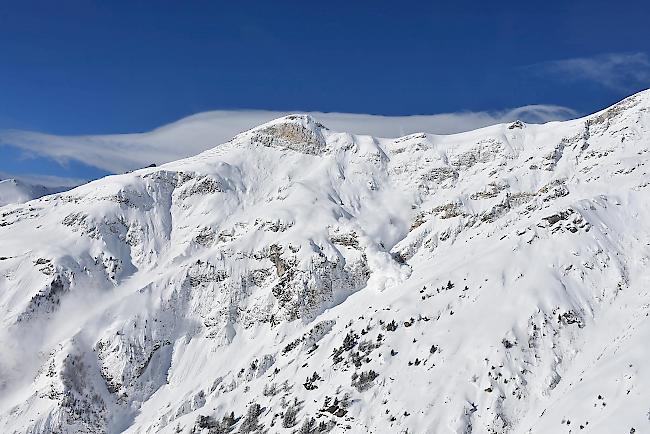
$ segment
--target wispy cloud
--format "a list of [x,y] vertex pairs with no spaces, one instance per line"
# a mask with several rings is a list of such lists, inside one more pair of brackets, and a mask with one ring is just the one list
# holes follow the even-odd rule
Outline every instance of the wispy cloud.
[[15,179],[31,185],[42,186],[48,188],[57,188],[74,187],[88,182],[88,180],[80,178],[75,178],[59,176],[34,174],[14,174],[0,170],[0,180],[9,179]]
[[635,53],[611,53],[598,55],[590,57],[580,57],[553,61],[532,65],[526,68],[539,74],[565,80],[578,81],[578,80],[594,82],[614,90],[627,92],[650,85],[650,59],[646,53],[639,52]]
[[[238,133],[290,113],[273,111],[213,111],[194,115],[146,133],[113,135],[81,136],[60,136],[24,131],[0,131],[0,143],[18,147],[30,155],[50,158],[62,164],[73,160],[114,173],[118,173],[155,163],[160,164],[193,155],[227,141]],[[417,132],[424,132],[436,134],[447,134],[465,131],[520,119],[528,122],[539,123],[576,117],[576,112],[566,107],[547,105],[531,105],[498,112],[468,112],[411,116],[386,116],[339,113],[309,113],[332,130],[386,137],[396,137]]]

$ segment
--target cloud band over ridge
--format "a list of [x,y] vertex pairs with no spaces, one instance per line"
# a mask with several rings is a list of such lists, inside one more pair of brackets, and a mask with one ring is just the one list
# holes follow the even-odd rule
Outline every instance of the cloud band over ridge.
[[[36,132],[13,130],[0,131],[0,143],[21,149],[27,159],[31,156],[49,158],[63,165],[70,161],[75,161],[113,173],[120,173],[154,163],[159,164],[194,155],[225,142],[239,133],[274,119],[292,113],[276,111],[236,110],[232,111],[213,111],[196,114],[146,133],[78,136],[59,136]],[[551,105],[531,105],[498,112],[463,112],[431,115],[389,116],[359,114],[306,112],[333,130],[384,137],[397,137],[418,132],[437,134],[449,134],[467,131],[495,124],[509,122],[519,119],[533,123],[542,123],[555,120],[563,120],[574,117],[578,114],[570,108]]]

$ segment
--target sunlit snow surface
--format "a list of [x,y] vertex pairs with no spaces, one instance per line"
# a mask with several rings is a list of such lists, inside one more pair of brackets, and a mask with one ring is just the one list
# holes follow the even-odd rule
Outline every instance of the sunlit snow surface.
[[563,433],[650,432],[649,222],[650,92],[644,92],[587,118],[541,125],[503,124],[451,136],[413,135],[389,140],[334,132],[307,116],[290,116],[265,124],[192,158],[96,181],[61,194],[0,209],[0,432],[61,433],[189,433],[256,432]]

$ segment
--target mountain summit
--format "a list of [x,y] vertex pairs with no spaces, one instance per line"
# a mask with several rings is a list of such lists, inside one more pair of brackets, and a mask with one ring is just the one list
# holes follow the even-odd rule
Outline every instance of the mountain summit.
[[292,115],[261,125],[195,157],[105,178],[62,193],[0,208],[0,432],[7,433],[302,433],[343,432],[476,433],[647,432],[650,428],[649,314],[650,210],[650,90],[583,119],[539,125],[514,122],[448,136],[415,134],[391,140],[332,131],[309,116]]

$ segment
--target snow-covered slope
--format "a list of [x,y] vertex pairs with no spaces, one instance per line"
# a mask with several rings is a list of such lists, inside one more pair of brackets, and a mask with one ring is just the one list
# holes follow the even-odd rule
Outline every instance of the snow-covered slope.
[[309,116],[288,116],[263,125],[192,158],[96,181],[68,192],[0,210],[0,345],[0,432],[62,433],[385,432],[473,433],[640,432],[650,431],[649,314],[650,177],[650,92],[643,92],[599,113],[578,120],[535,125],[516,122],[449,136],[415,134],[394,140],[331,131]]
[[29,183],[12,178],[0,180],[0,207],[9,204],[19,204],[51,194],[58,193],[69,189],[72,187],[48,187],[41,185]]

